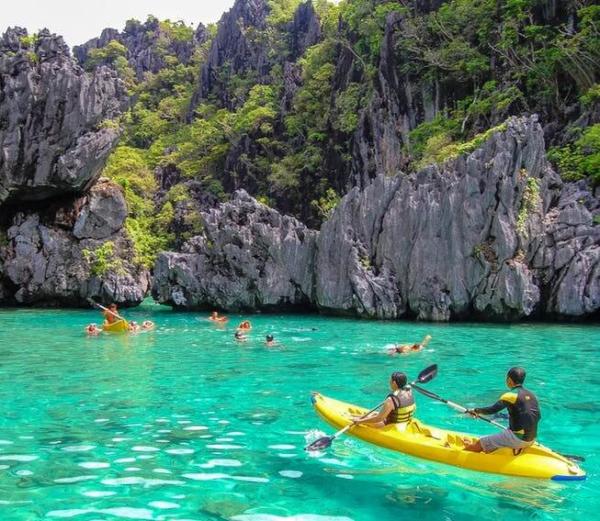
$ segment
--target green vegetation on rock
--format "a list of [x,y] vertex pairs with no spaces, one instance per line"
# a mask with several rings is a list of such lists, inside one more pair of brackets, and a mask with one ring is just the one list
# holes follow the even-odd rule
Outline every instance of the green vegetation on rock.
[[[245,188],[255,197],[316,227],[330,214],[349,184],[350,173],[374,175],[372,152],[373,141],[386,141],[381,132],[397,133],[403,168],[408,171],[472,152],[494,133],[503,130],[508,116],[524,113],[539,113],[542,124],[557,122],[557,134],[549,139],[551,158],[565,180],[588,178],[600,184],[600,129],[592,118],[579,118],[581,114],[594,114],[600,101],[598,82],[600,54],[600,8],[588,0],[545,8],[539,0],[449,0],[431,11],[416,3],[373,0],[313,1],[321,36],[306,48],[297,48],[305,34],[290,34],[300,0],[269,0],[264,24],[254,28],[237,19],[244,56],[228,56],[217,67],[207,70],[217,26],[206,27],[207,41],[195,42],[193,29],[180,22],[160,21],[150,17],[146,23],[127,21],[126,34],[142,31],[160,68],[135,77],[130,50],[114,39],[104,47],[89,51],[86,69],[103,63],[113,67],[135,95],[130,110],[116,123],[124,129],[122,140],[104,171],[123,187],[130,210],[127,226],[140,262],[150,266],[157,252],[203,228],[197,206],[183,183],[191,183],[210,196],[221,200],[237,188]],[[175,172],[176,184],[167,194],[156,186],[155,171]],[[390,114],[386,129],[373,129],[373,118],[381,119],[381,114]],[[532,204],[525,203],[520,221],[523,227]],[[193,50],[180,55],[177,50],[192,42]],[[200,83],[209,91],[198,97]],[[305,6],[303,16],[313,16]]]

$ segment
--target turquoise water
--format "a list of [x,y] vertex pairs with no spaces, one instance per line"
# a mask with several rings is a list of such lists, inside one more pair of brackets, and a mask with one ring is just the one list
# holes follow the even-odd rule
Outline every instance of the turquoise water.
[[[133,336],[85,337],[82,327],[101,318],[95,311],[0,310],[0,519],[4,521],[73,519],[77,521],[130,519],[272,521],[282,519],[319,521],[389,519],[418,516],[419,520],[532,519],[594,519],[600,507],[598,495],[600,419],[600,326],[514,325],[387,323],[309,316],[254,316],[250,341],[241,345],[233,341],[233,327],[241,317],[232,317],[231,325],[222,329],[191,313],[177,313],[152,304],[124,313],[133,320],[153,319],[158,330]],[[540,441],[560,451],[585,456],[588,481],[564,484],[489,475],[427,462],[374,447],[348,437],[339,438],[325,454],[312,458],[303,451],[306,433],[314,429],[332,432],[312,411],[309,396],[311,390],[370,407],[386,396],[389,372],[402,369],[413,376],[430,363],[439,363],[440,373],[427,387],[465,405],[488,405],[502,392],[505,370],[518,363],[528,368],[528,386],[538,394],[543,412]],[[461,416],[443,405],[418,396],[419,418],[432,424],[479,433],[493,433],[493,427]],[[395,341],[413,343],[428,333],[434,337],[427,351],[403,357],[388,357],[383,346]],[[261,342],[270,331],[283,345],[269,350]]]

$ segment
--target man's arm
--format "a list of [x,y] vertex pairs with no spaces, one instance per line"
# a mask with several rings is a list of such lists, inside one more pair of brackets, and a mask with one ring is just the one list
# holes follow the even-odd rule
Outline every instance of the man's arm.
[[509,405],[515,403],[517,399],[517,394],[514,392],[505,392],[496,403],[488,407],[476,408],[472,410],[475,414],[480,414],[489,415],[494,414],[504,409]]

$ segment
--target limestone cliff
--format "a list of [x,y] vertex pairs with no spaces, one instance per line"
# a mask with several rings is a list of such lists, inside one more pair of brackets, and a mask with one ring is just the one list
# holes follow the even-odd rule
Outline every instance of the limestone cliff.
[[189,242],[183,254],[165,253],[160,256],[155,270],[154,295],[159,301],[182,307],[220,307],[226,309],[267,309],[277,304],[312,307],[323,311],[389,319],[405,317],[439,321],[474,318],[509,321],[527,317],[579,318],[596,316],[600,308],[600,227],[594,224],[600,205],[584,183],[564,185],[545,159],[543,131],[535,117],[508,120],[505,130],[494,133],[479,149],[440,165],[432,165],[411,176],[377,177],[363,189],[354,188],[342,201],[318,233],[263,207],[243,193],[213,212],[203,214],[207,231]]

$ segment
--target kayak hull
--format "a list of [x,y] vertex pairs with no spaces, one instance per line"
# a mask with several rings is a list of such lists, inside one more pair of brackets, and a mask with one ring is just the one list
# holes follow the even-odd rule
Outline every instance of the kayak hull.
[[102,331],[109,333],[123,333],[128,331],[128,324],[126,320],[119,320],[113,323],[104,322],[102,326]]
[[[587,475],[577,464],[539,444],[525,449],[516,457],[510,448],[500,449],[489,454],[464,451],[464,440],[469,442],[478,438],[472,435],[432,427],[414,419],[409,424],[391,425],[379,429],[364,425],[358,425],[350,429],[347,434],[384,448],[425,459],[477,471],[530,478],[560,480],[583,480]],[[324,420],[335,428],[341,429],[350,423],[352,417],[366,413],[367,409],[329,398],[317,393],[312,398],[316,411]]]

